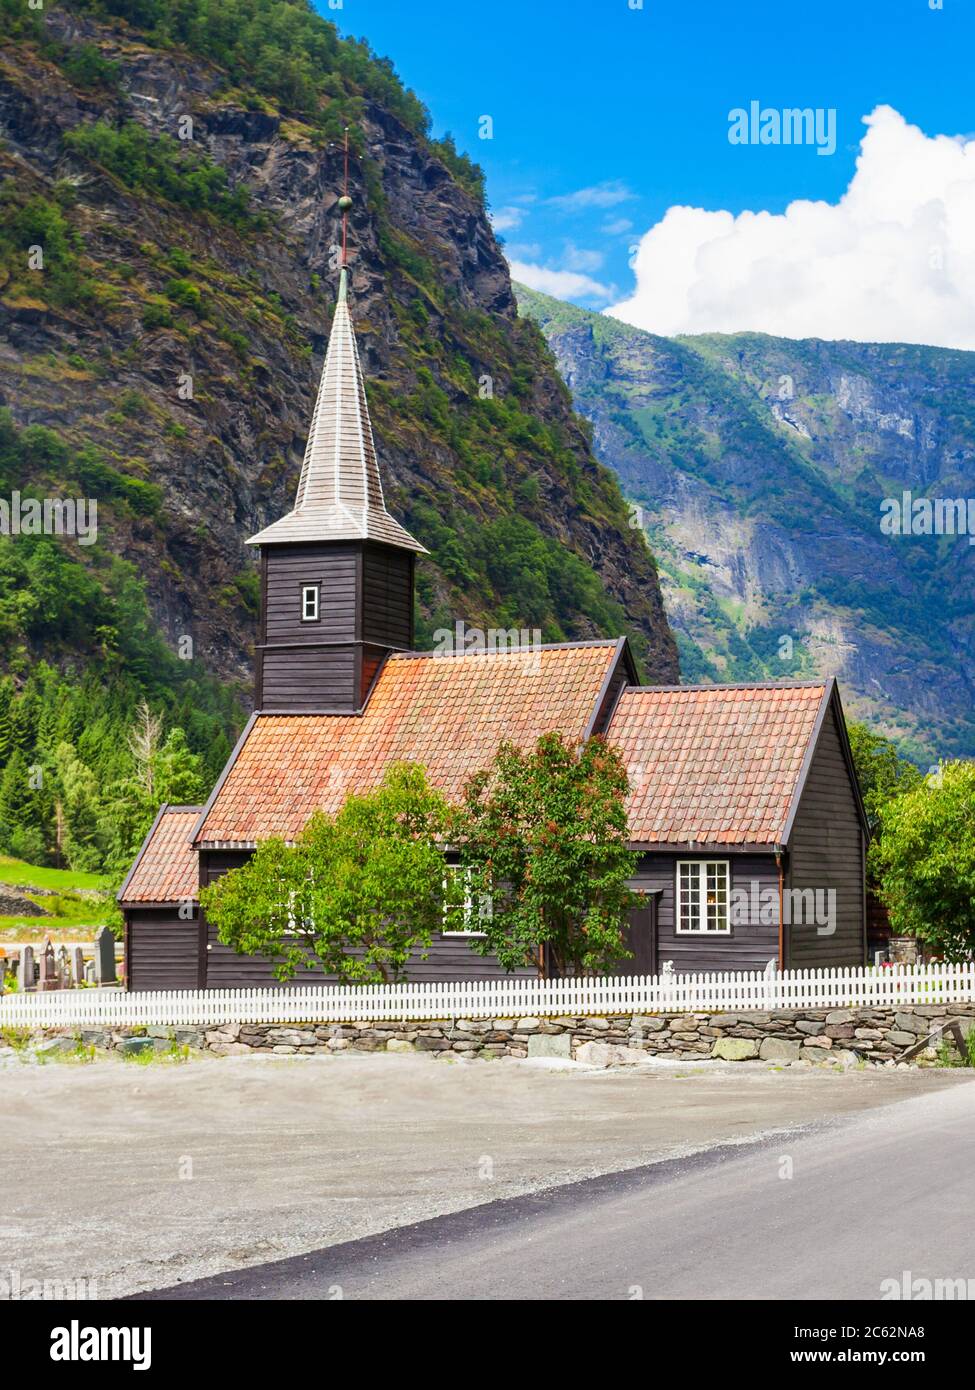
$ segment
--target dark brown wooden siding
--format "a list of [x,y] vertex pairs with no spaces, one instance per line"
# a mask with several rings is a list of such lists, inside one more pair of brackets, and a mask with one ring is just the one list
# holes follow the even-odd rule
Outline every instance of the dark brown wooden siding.
[[[778,956],[777,904],[779,879],[774,854],[699,854],[649,853],[642,856],[637,875],[629,882],[637,891],[661,890],[657,902],[657,957],[659,968],[671,960],[677,972],[747,971],[764,970],[769,960]],[[729,889],[738,888],[750,893],[750,884],[755,883],[758,896],[767,890],[774,893],[774,922],[765,924],[759,919],[744,925],[734,925],[729,935],[678,935],[675,930],[676,868],[678,860],[683,858],[715,860],[726,859],[729,863]]]
[[[272,644],[279,642],[352,642],[357,638],[356,625],[357,549],[354,545],[281,545],[267,547],[265,593],[266,615],[265,641]],[[303,622],[301,618],[301,587],[308,584],[320,584],[320,619],[316,622]]]
[[853,789],[838,730],[834,706],[829,707],[807,777],[791,836],[788,881],[790,889],[836,890],[836,926],[833,934],[820,934],[814,922],[791,926],[787,932],[787,964],[793,968],[857,966],[865,961],[865,910],[863,876],[864,838]]
[[888,909],[875,893],[868,890],[866,900],[867,946],[868,961],[872,962],[877,951],[887,953],[892,935]]
[[[410,553],[381,545],[354,543],[267,546],[262,562],[262,634],[256,653],[256,707],[267,710],[300,709],[356,710],[360,707],[383,654],[390,649],[409,649],[412,644],[413,602],[413,558]],[[302,621],[301,590],[307,584],[316,584],[320,589],[319,620],[311,622]]]
[[127,911],[128,933],[127,985],[130,991],[198,989],[200,974],[200,938],[198,922],[182,920],[178,917],[178,910],[175,906],[170,909],[131,909]]
[[406,651],[413,645],[413,557],[409,552],[389,547],[368,545],[363,551],[362,638],[365,642]]
[[[418,954],[409,966],[406,978],[412,982],[426,982],[504,978],[505,974],[494,957],[482,957],[471,951],[470,944],[463,936],[442,936],[434,939],[425,961]],[[206,964],[206,982],[208,989],[280,987],[273,973],[273,965],[262,957],[239,954],[218,941],[215,927],[206,923],[207,937]],[[246,862],[248,852],[214,850],[201,852],[201,884],[214,882],[221,874]],[[318,969],[303,971],[290,983],[294,985],[335,982]],[[536,971],[527,970],[515,972],[518,977],[533,977]]]
[[299,648],[267,648],[263,654],[263,710],[354,710],[359,707],[358,648],[354,646],[343,647]]

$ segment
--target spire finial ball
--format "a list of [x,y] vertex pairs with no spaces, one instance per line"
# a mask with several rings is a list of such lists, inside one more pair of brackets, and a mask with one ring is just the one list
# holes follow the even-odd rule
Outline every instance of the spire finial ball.
[[352,205],[352,198],[347,194],[343,194],[338,201],[338,208],[340,212],[345,213],[351,209]]

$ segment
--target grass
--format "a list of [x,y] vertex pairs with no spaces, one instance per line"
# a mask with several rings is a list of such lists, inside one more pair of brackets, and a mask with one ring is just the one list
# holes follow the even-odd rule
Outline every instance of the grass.
[[168,1064],[181,1064],[191,1060],[192,1054],[191,1049],[186,1045],[180,1045],[173,1038],[167,1050],[161,1051],[154,1048],[142,1050],[134,1053],[122,1053],[121,1058],[126,1065],[146,1067],[161,1063]]
[[111,885],[108,876],[31,865],[11,857],[0,855],[0,883],[64,891],[83,889],[106,889]]
[[[0,855],[0,884],[8,884],[24,889],[27,897],[45,910],[50,916],[37,917],[14,914],[0,917],[0,946],[4,939],[21,941],[40,942],[49,934],[63,941],[88,941],[106,918],[106,906],[101,901],[78,894],[80,890],[108,890],[111,881],[107,876],[31,865],[15,858]],[[31,895],[30,888],[43,889],[55,892],[55,897]]]
[[58,943],[82,943],[92,940],[95,933],[105,920],[105,914],[98,915],[94,909],[85,921],[80,921],[75,917],[52,916],[48,917],[0,917],[0,947],[6,942],[28,943],[35,944],[41,942],[49,935]]
[[975,1068],[975,1028],[972,1028],[966,1036],[964,1053],[959,1057],[957,1049],[947,1038],[942,1040],[937,1050],[937,1063],[940,1067],[955,1068],[960,1067]]

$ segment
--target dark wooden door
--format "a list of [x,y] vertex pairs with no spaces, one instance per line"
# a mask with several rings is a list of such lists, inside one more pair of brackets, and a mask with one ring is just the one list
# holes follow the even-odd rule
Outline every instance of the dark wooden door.
[[628,959],[622,960],[611,974],[619,977],[653,975],[657,974],[657,948],[656,913],[657,895],[644,895],[639,905],[631,909],[624,935],[624,944],[632,954]]

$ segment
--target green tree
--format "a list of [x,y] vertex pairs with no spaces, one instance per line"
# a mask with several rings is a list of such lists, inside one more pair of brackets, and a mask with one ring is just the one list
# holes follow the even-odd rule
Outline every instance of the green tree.
[[566,975],[581,971],[604,971],[629,954],[622,939],[628,910],[637,899],[626,883],[636,870],[637,857],[629,850],[625,798],[629,784],[620,754],[598,736],[576,745],[557,733],[548,733],[527,753],[507,742],[500,747],[492,767],[470,778],[451,838],[459,851],[471,903],[492,902],[491,912],[480,911],[477,924],[484,934],[471,945],[482,954],[495,953],[504,968],[511,970],[543,960],[547,975]]
[[899,755],[895,744],[890,740],[874,732],[863,722],[849,722],[847,728],[855,767],[871,829],[875,830],[880,824],[884,807],[889,801],[918,786],[923,776],[913,763]]
[[171,729],[156,753],[154,765],[154,779],[158,801],[179,805],[191,805],[199,803],[203,799],[206,789],[206,778],[201,757],[189,748],[183,729],[177,726]]
[[401,978],[412,954],[429,950],[434,933],[459,922],[462,909],[457,877],[448,873],[443,847],[451,814],[445,798],[428,784],[423,767],[403,763],[390,768],[378,788],[362,795],[351,794],[335,817],[316,811],[293,847],[276,838],[262,843],[246,866],[230,871],[200,893],[208,919],[216,924],[220,940],[237,951],[269,957],[280,981],[291,979],[299,970],[319,966],[345,983],[389,982]]
[[31,862],[42,862],[45,854],[44,809],[42,792],[43,772],[35,764],[30,764],[21,750],[17,749],[7,763],[0,781],[0,850]]
[[97,779],[89,767],[79,759],[74,748],[68,743],[60,743],[56,753],[57,774],[61,793],[60,800],[62,826],[61,848],[71,870],[88,872],[97,871],[102,865],[104,854],[103,810]]
[[104,807],[103,822],[107,844],[106,867],[117,875],[127,870],[152,823],[161,803],[194,804],[201,800],[207,783],[202,758],[188,747],[184,731],[174,726],[163,739],[163,719],[143,699],[138,706],[126,737],[128,758],[124,773],[115,783]]
[[867,855],[867,883],[872,892],[879,889],[879,859],[885,809],[896,799],[921,784],[923,776],[914,764],[900,755],[892,741],[874,732],[863,722],[848,722],[847,729],[855,768],[872,836]]
[[892,929],[899,934],[916,936],[927,942],[934,952],[949,960],[967,959],[975,949],[975,762],[961,761],[944,764],[939,772],[914,789],[887,803],[883,815],[883,833],[877,850],[882,896],[889,909]]

